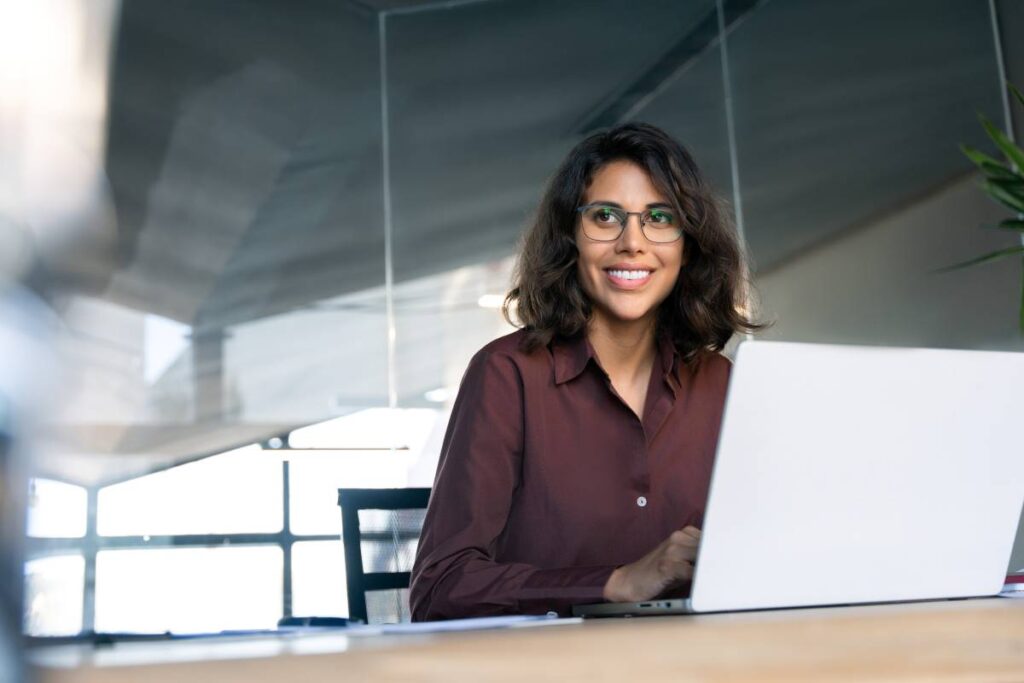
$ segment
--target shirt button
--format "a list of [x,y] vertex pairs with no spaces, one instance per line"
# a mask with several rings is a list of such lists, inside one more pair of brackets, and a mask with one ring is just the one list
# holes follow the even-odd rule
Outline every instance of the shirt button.
[[637,498],[636,502],[639,507],[644,507],[647,505],[647,501],[646,497],[642,496],[641,496]]

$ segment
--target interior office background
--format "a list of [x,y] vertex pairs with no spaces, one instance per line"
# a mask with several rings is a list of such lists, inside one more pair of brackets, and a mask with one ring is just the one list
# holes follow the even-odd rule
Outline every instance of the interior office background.
[[944,274],[936,269],[1020,241],[1017,235],[985,228],[1008,215],[982,193],[960,142],[990,150],[976,113],[1007,127],[1003,77],[1024,85],[1024,4],[1018,0],[643,0],[479,0],[439,2],[408,0],[57,0],[3,4],[3,119],[7,157],[2,238],[9,296],[17,280],[46,304],[24,304],[48,345],[33,377],[40,405],[30,443],[23,629],[31,635],[271,628],[281,616],[347,614],[336,488],[430,486],[451,401],[470,355],[487,341],[511,330],[496,309],[508,287],[517,241],[558,161],[587,133],[626,120],[648,120],[684,140],[732,210],[753,262],[754,310],[775,324],[761,337],[797,341],[1024,350],[1017,320],[1022,275],[1020,258]]

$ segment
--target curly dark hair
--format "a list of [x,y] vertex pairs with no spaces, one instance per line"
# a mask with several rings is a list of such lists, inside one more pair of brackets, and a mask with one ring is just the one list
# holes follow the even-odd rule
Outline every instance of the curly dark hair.
[[[684,217],[684,262],[675,286],[658,310],[658,333],[667,334],[687,364],[696,364],[705,351],[720,351],[736,332],[754,332],[766,326],[753,321],[742,310],[746,284],[744,256],[733,228],[718,199],[687,150],[664,131],[650,124],[628,123],[588,137],[573,148],[549,182],[532,226],[526,231],[514,277],[514,286],[504,301],[503,312],[509,322],[526,329],[523,345],[527,351],[549,344],[553,338],[582,334],[591,315],[591,304],[578,281],[576,234],[579,204],[596,171],[611,161],[628,160],[646,170],[656,188],[672,202],[678,214]],[[519,322],[513,320],[512,306]]]

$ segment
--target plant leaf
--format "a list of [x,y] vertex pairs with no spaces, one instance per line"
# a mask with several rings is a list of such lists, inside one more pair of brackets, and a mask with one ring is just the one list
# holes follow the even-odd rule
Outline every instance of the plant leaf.
[[1006,156],[1020,171],[1024,172],[1024,151],[1015,145],[1005,134],[983,115],[978,116],[984,128],[989,136]]
[[988,178],[996,180],[1013,181],[1024,183],[1024,175],[1018,174],[1002,165],[995,165],[987,162],[979,166],[982,171],[987,174]]
[[1008,171],[1011,170],[1000,161],[975,148],[965,144],[961,144],[960,149],[969,159],[979,166],[986,164],[992,164],[1001,167]]
[[[1004,179],[1014,179],[1018,177],[1010,168],[998,160],[976,149],[966,145],[961,145],[960,149],[975,165],[990,177]],[[1020,178],[1024,181],[1024,175]]]
[[1008,87],[1022,105],[1024,105],[1024,95],[1013,84],[1007,83]]
[[1024,231],[1024,219],[1021,219],[1007,219],[1002,221],[998,224],[998,228],[1007,230],[1018,231]]
[[1024,196],[1021,196],[1019,189],[1014,188],[1008,189],[995,180],[986,180],[983,184],[985,191],[993,198],[999,202],[1019,213],[1024,211]]
[[947,272],[985,263],[991,261],[1007,256],[1018,254],[1024,254],[1024,245],[1020,245],[991,252],[969,260],[938,269],[936,272]]
[[1015,177],[1011,178],[987,178],[986,180],[994,185],[998,186],[1010,193],[1014,196],[1018,198],[1024,199],[1024,178]]

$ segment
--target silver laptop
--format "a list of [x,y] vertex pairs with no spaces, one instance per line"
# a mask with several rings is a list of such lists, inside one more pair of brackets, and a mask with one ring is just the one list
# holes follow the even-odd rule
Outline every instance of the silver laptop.
[[1024,498],[1024,353],[883,348],[753,341],[740,344],[731,378],[690,599],[579,606],[573,612],[583,616],[611,616],[747,610],[991,596],[1002,590]]

